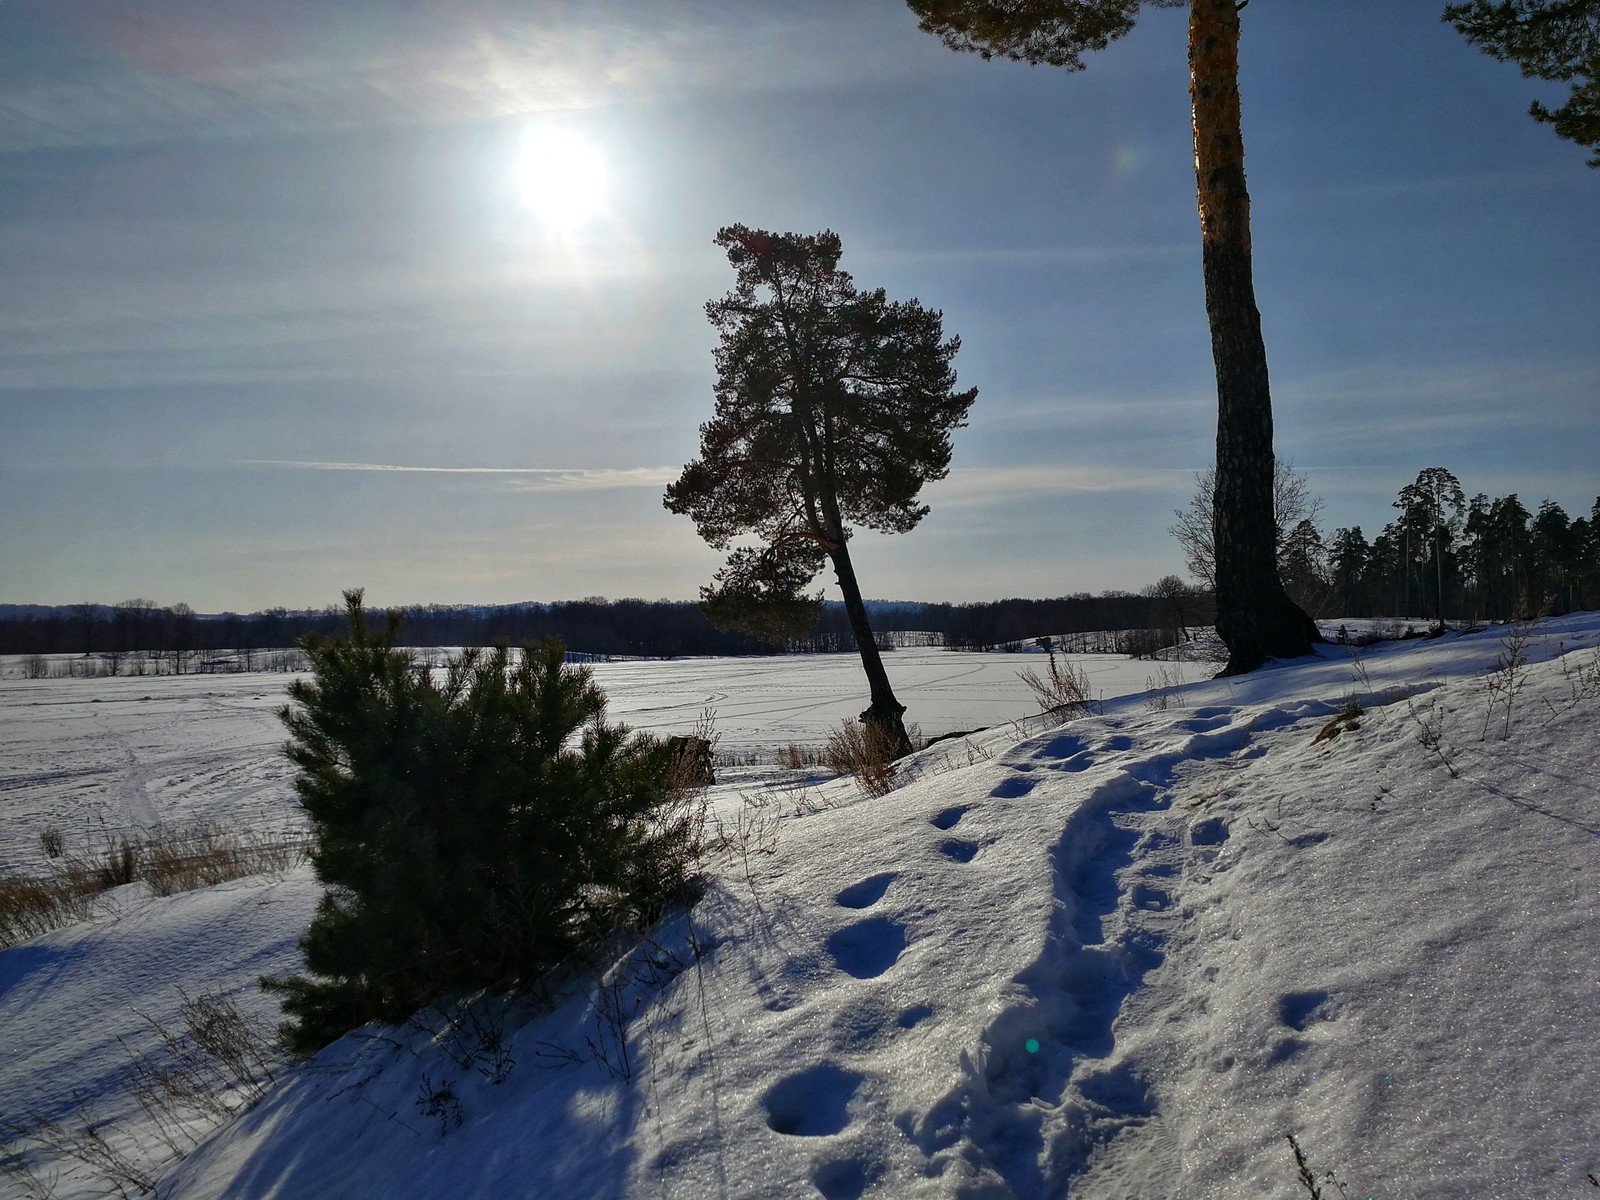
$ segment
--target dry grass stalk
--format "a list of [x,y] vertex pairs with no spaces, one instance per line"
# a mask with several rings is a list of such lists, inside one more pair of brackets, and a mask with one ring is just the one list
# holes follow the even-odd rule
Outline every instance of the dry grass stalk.
[[158,827],[143,834],[122,835],[96,855],[50,854],[61,846],[50,829],[41,834],[41,844],[51,859],[51,875],[40,877],[0,877],[0,950],[91,916],[96,896],[113,888],[142,881],[154,896],[167,896],[240,878],[286,871],[303,859],[304,847],[296,840],[230,833],[214,822],[199,822],[185,827]]
[[0,950],[87,918],[93,909],[93,893],[81,890],[62,878],[40,879],[0,879]]
[[1031,669],[1020,672],[1019,677],[1034,695],[1042,713],[1060,723],[1088,713],[1091,700],[1090,683],[1086,671],[1073,665],[1065,656],[1059,657],[1053,649],[1048,652],[1047,672],[1044,676]]
[[895,749],[893,740],[876,726],[865,722],[847,720],[830,732],[824,758],[826,767],[835,773],[853,775],[866,794],[874,798],[883,796],[894,788],[896,772]]
[[202,821],[186,827],[157,827],[139,847],[143,862],[138,875],[156,896],[167,896],[254,875],[281,873],[295,866],[305,854],[302,846],[288,841],[231,833],[215,822]]
[[810,746],[803,746],[797,743],[790,743],[778,749],[776,756],[777,765],[792,770],[799,770],[826,765],[827,753],[822,747]]

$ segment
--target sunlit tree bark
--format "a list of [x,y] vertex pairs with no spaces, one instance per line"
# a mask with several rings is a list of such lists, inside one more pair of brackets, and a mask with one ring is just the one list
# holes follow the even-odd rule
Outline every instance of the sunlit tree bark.
[[[1201,223],[1206,304],[1217,378],[1218,412],[1214,530],[1218,630],[1230,652],[1225,675],[1250,671],[1269,658],[1305,655],[1320,638],[1314,624],[1288,597],[1277,574],[1273,490],[1273,426],[1266,357],[1254,292],[1238,86],[1239,9],[1237,0],[1190,0],[1189,54],[1195,158]],[[907,0],[923,27],[954,49],[1079,70],[1083,53],[1101,50],[1133,28],[1141,0]],[[1178,7],[1184,0],[1144,0],[1150,7]]]

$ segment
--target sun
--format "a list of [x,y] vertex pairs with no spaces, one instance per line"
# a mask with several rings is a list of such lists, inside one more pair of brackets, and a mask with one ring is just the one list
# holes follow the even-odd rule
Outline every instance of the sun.
[[531,131],[524,139],[518,162],[518,180],[522,196],[529,208],[548,224],[565,229],[574,228],[599,214],[605,199],[607,176],[603,156],[592,142],[569,130],[547,129]]

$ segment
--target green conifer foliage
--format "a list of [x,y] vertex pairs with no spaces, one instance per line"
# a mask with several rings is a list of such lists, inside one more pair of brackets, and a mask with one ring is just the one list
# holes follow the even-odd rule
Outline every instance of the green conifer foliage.
[[307,973],[262,984],[282,996],[287,1044],[307,1054],[369,1019],[397,1024],[440,994],[530,982],[619,927],[648,923],[685,890],[695,859],[697,830],[673,783],[671,753],[664,743],[604,722],[605,700],[586,669],[568,666],[558,640],[514,654],[503,645],[487,652],[466,650],[440,673],[416,665],[395,643],[400,622],[392,616],[380,632],[369,625],[359,590],[345,593],[350,628],[345,636],[304,641],[313,677],[293,683],[282,717],[292,737],[286,750],[298,773],[293,784],[315,834],[311,859],[326,891],[302,944]]
[[1456,27],[1468,41],[1496,59],[1516,63],[1525,77],[1572,83],[1567,102],[1554,110],[1535,99],[1528,110],[1537,122],[1550,124],[1556,134],[1597,152],[1587,165],[1600,169],[1600,0],[1466,0],[1446,5],[1442,18]]
[[[805,592],[818,573],[831,561],[869,686],[871,704],[860,718],[878,729],[893,758],[911,752],[903,714],[880,656],[849,547],[856,527],[892,534],[911,531],[930,510],[918,497],[924,484],[948,475],[952,432],[964,424],[977,389],[958,392],[951,362],[961,342],[943,337],[942,315],[915,300],[890,302],[882,288],[862,293],[838,266],[843,243],[831,230],[812,236],[731,225],[715,237],[736,272],[735,288],[705,309],[718,333],[715,417],[701,426],[700,455],[665,492],[666,508],[693,518],[701,538],[730,557],[701,595],[703,611],[714,624],[780,643],[807,635],[818,623],[822,595]],[[745,537],[761,544],[734,546]]]

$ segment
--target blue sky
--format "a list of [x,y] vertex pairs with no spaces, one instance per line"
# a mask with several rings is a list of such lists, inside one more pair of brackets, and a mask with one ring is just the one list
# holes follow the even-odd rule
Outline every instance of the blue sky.
[[[962,385],[981,389],[948,479],[926,489],[932,514],[909,536],[859,539],[857,570],[871,596],[959,600],[1137,587],[1182,566],[1166,528],[1211,456],[1215,397],[1199,270],[1182,12],[1147,10],[1135,32],[1074,74],[950,54],[895,0],[818,0],[781,6],[716,0],[326,2],[231,0],[12,0],[0,14],[0,603],[184,599],[201,611],[326,604],[357,584],[378,604],[624,596],[691,598],[721,560],[659,502],[711,412],[711,336],[701,306],[732,283],[712,236],[721,224],[840,233],[856,282],[943,309]],[[1396,491],[1425,466],[1449,466],[1467,488],[1587,512],[1600,490],[1599,171],[1525,114],[1529,99],[1559,94],[1468,47],[1427,0],[1312,5],[1259,0],[1244,12],[1243,101],[1258,291],[1273,378],[1278,447],[1325,499],[1324,525],[1382,526]],[[576,228],[552,228],[523,202],[516,162],[529,131],[554,127],[583,138],[607,164],[604,208]]]

